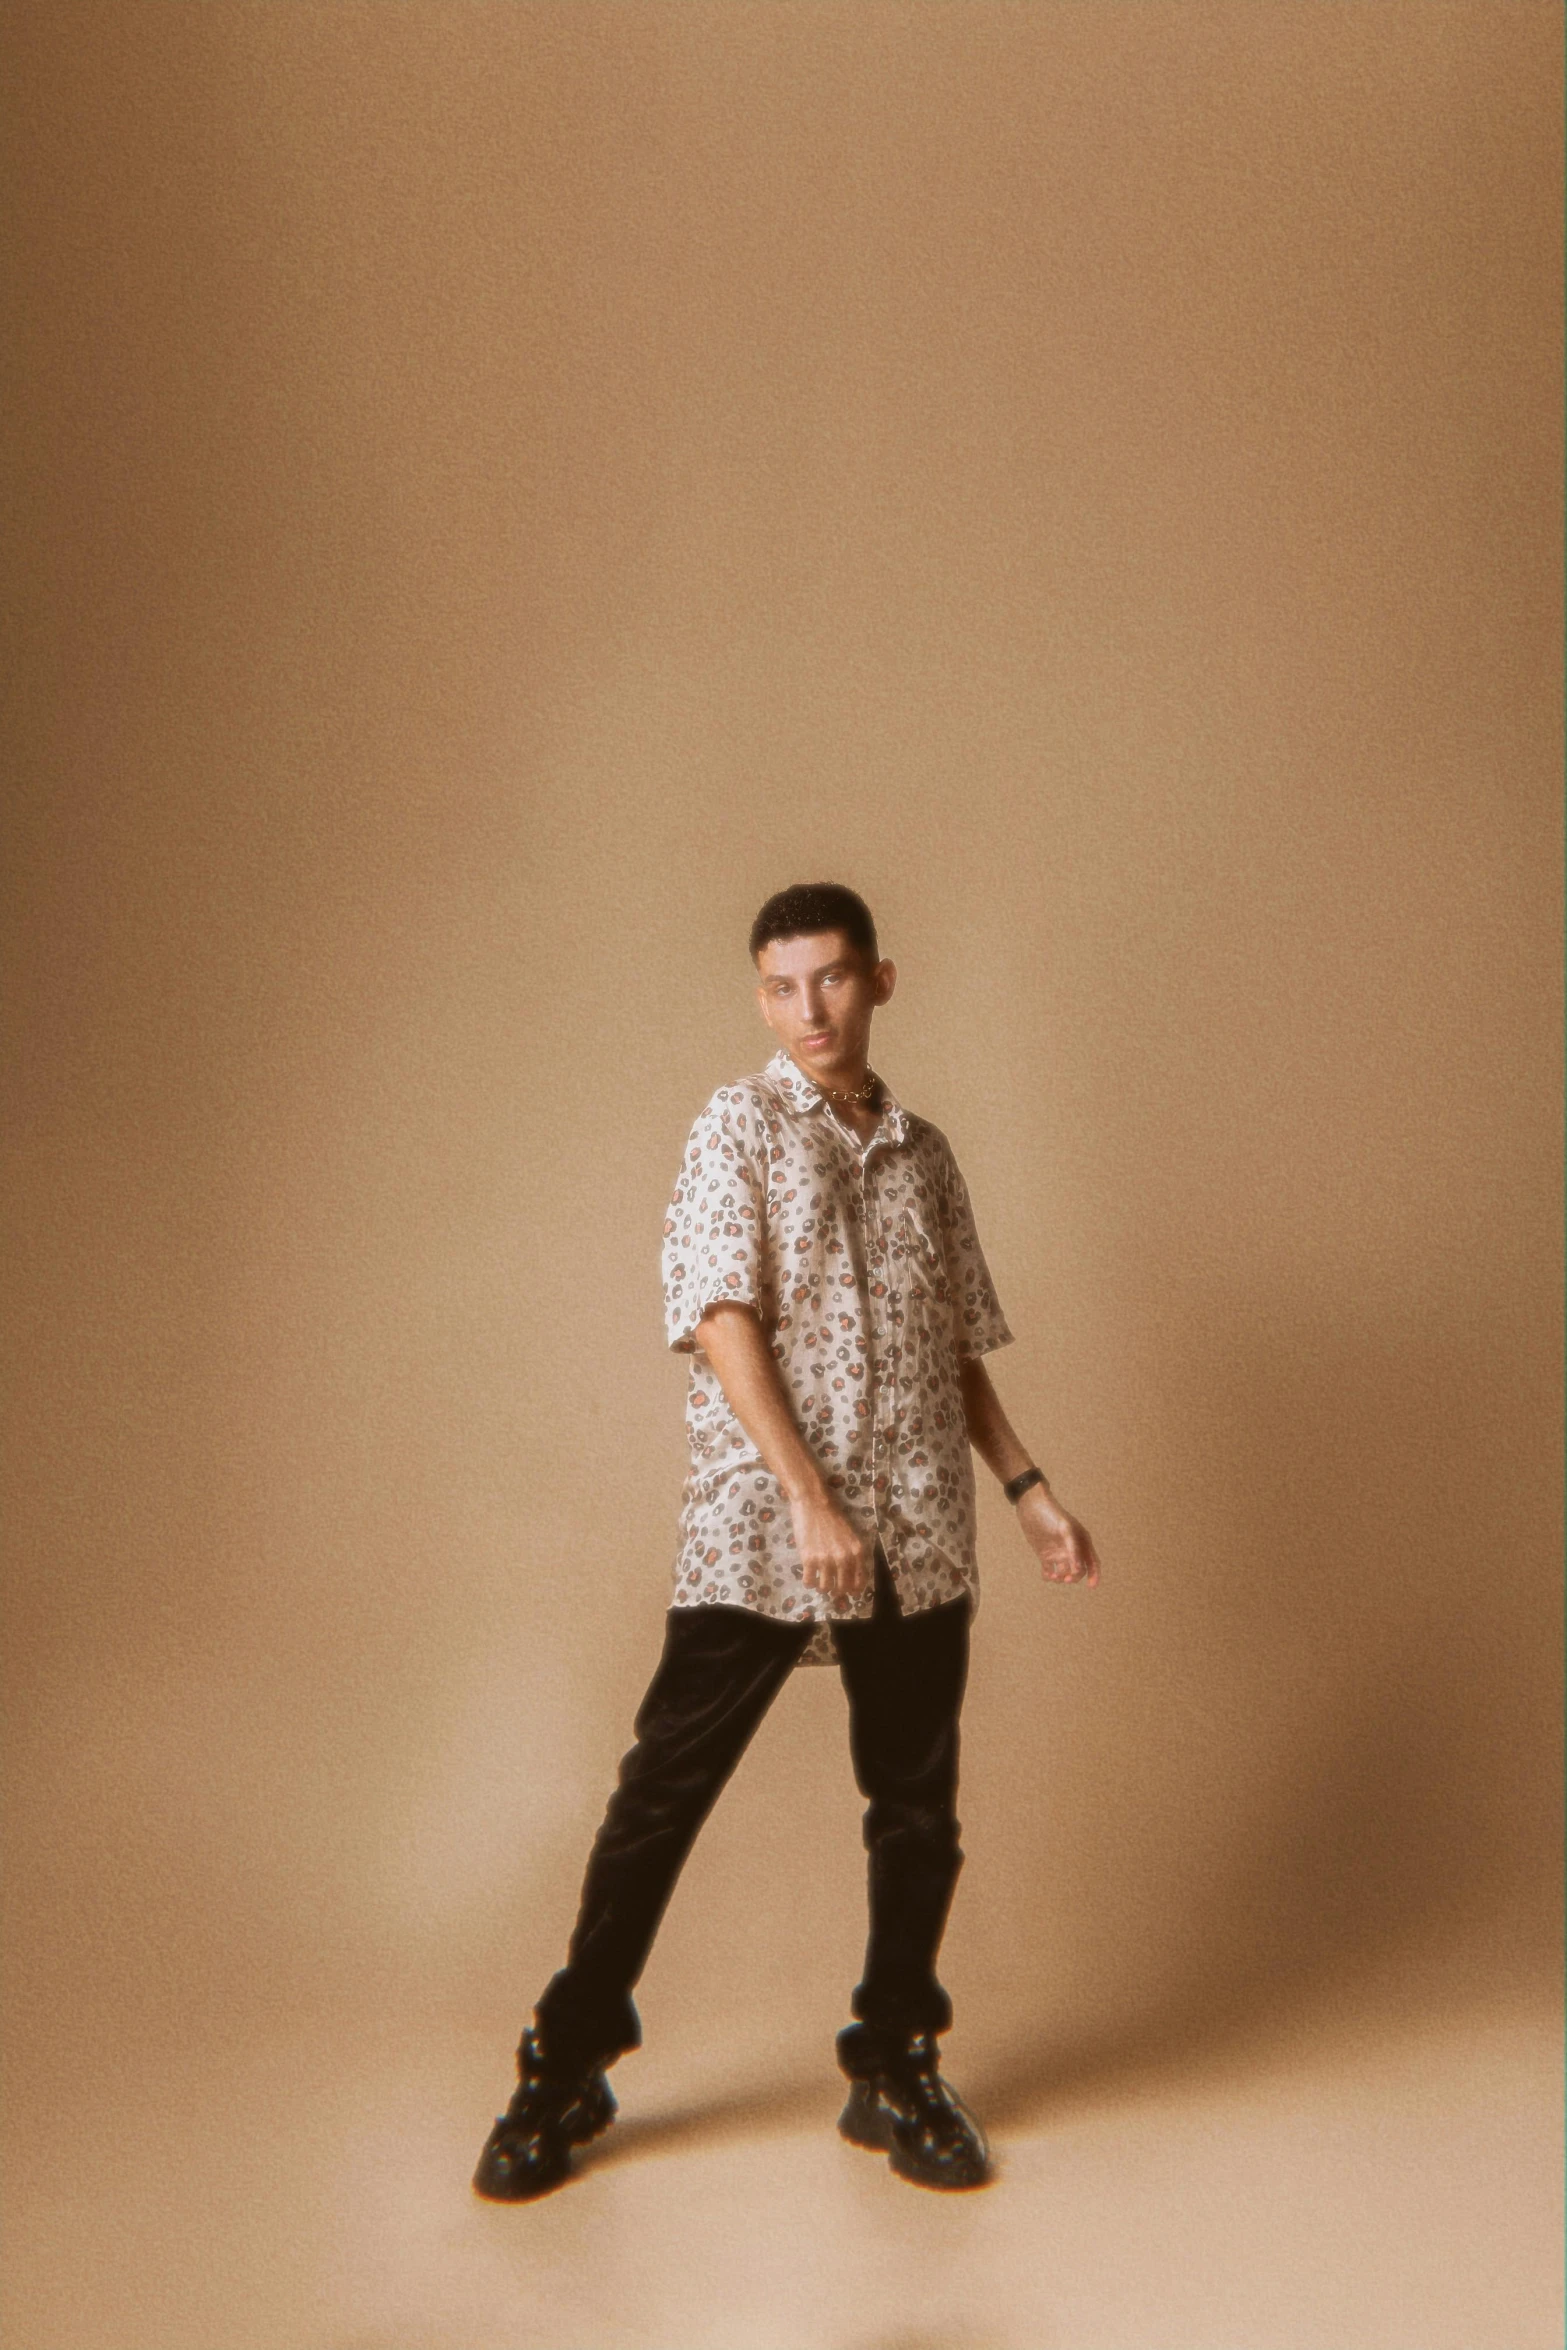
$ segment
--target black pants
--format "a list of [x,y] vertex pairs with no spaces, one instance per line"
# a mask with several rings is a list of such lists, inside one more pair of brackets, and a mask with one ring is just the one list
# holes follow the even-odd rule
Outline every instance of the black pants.
[[[635,1720],[636,1743],[626,1755],[590,1856],[566,1966],[552,1978],[536,2010],[548,2044],[557,2052],[606,2061],[642,2042],[632,1994],[681,1868],[700,1828],[811,1633],[812,1626],[781,1623],[735,1607],[703,1605],[669,1610],[663,1654]],[[879,2039],[948,2028],[951,2004],[935,1973],[935,1960],[962,1857],[955,1809],[959,1715],[967,1671],[970,1604],[967,1597],[914,1615],[901,1615],[880,1543],[876,1545],[873,1617],[832,1628],[849,1704],[851,1758],[866,1805],[863,1830],[868,1856],[869,1936],[862,1980],[851,1995],[852,2012]]]

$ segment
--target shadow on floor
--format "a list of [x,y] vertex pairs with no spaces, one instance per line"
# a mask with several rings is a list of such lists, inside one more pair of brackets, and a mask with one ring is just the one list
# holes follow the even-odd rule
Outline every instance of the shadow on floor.
[[[1167,1956],[1113,2020],[1051,2037],[1020,2031],[1014,2056],[991,2063],[970,2087],[988,2121],[1015,2126],[1063,2103],[1140,2091],[1157,2079],[1230,2071],[1308,2036],[1377,2031],[1380,2019],[1416,2020],[1463,1997],[1465,1937],[1489,1943],[1523,1998],[1555,1962],[1560,1871],[1555,1726],[1560,1716],[1560,1617],[1555,1499],[1485,1441],[1489,1430],[1530,1424],[1528,1381],[1541,1349],[1531,1328],[1451,1329],[1436,1320],[1309,1315],[1294,1302],[1278,1316],[1290,1342],[1241,1316],[1177,1321],[1166,1337],[1165,1405],[1189,1481],[1190,1507],[1173,1509],[1156,1591],[1174,1641],[1199,1658],[1186,1621],[1205,1623],[1219,1672],[1203,1702],[1222,1709],[1229,1672],[1251,1711],[1214,1781],[1229,1827],[1218,1861],[1208,1848],[1168,1931]],[[1179,1709],[1162,1722],[1150,1707],[1143,1729],[1178,1753]],[[1541,1861],[1524,1891],[1518,1857],[1528,1838]]]
[[619,2119],[603,2137],[578,2153],[575,2163],[584,2170],[696,2143],[719,2143],[732,2138],[767,2135],[810,2122],[835,2119],[838,2108],[837,2084],[815,2077],[754,2083],[661,2112]]

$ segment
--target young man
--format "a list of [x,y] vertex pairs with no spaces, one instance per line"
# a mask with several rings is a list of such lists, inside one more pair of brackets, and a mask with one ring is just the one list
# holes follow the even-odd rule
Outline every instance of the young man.
[[976,1576],[973,1447],[1001,1481],[1049,1581],[1097,1583],[1100,1569],[1089,1534],[1061,1506],[1007,1421],[981,1358],[1011,1339],[982,1254],[964,1183],[943,1133],[903,1108],[868,1064],[871,1021],[896,983],[863,900],[838,884],[796,885],[768,899],[750,933],[761,1013],[780,1045],[763,1071],[717,1089],[693,1127],[663,1230],[667,1340],[692,1357],[686,1419],[690,1456],[665,1644],[589,1862],[566,1964],[546,1986],[518,2052],[520,2086],[486,2142],[473,2183],[484,2196],[523,2200],[567,2176],[571,2149],[606,2128],[617,2109],[603,2068],[642,2039],[631,1994],[694,1836],[793,1666],[836,1660],[848,1691],[852,1763],[866,1803],[870,1940],[836,2055],[852,2086],[838,2128],[855,2143],[886,2150],[896,2172],[928,2187],[974,2187],[990,2176],[983,2133],[939,2071],[936,2040],[952,2019],[934,1964],[962,1857],[955,1808],[959,1721]]

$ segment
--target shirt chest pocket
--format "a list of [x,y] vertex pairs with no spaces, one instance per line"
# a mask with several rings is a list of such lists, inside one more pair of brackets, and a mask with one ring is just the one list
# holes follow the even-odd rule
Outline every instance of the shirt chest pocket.
[[907,1204],[901,1209],[893,1227],[891,1252],[901,1283],[912,1300],[944,1307],[950,1306],[950,1289],[940,1249],[914,1209]]

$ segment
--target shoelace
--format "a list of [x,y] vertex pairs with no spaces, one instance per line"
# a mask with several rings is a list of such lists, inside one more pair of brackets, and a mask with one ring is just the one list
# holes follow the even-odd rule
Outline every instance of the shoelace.
[[919,2126],[926,2127],[942,2122],[955,2122],[966,2131],[974,2125],[959,2095],[938,2069],[939,2060],[934,2038],[927,2036],[911,2044],[906,2065],[890,2075],[890,2084],[907,2096],[916,2109]]

